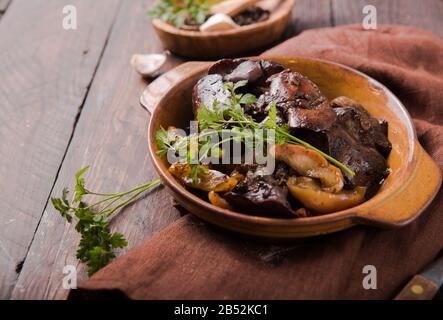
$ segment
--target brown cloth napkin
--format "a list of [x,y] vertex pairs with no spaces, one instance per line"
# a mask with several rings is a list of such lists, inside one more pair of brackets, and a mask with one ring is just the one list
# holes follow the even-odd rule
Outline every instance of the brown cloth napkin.
[[[262,244],[217,230],[189,215],[180,219],[137,248],[100,271],[78,289],[71,292],[70,298],[102,298],[125,296],[135,299],[392,299],[410,279],[415,274],[438,255],[443,246],[443,195],[441,191],[436,199],[417,221],[402,229],[386,230],[361,226],[342,232],[294,244]],[[384,84],[396,94],[406,106],[414,119],[421,143],[443,169],[443,42],[438,38],[424,31],[408,27],[384,26],[375,31],[366,31],[357,26],[344,26],[335,28],[309,30],[269,51],[263,55],[298,56],[320,58],[348,65],[364,72]],[[377,269],[378,281],[376,290],[365,290],[362,285],[364,275],[361,271],[365,265],[374,265]]]

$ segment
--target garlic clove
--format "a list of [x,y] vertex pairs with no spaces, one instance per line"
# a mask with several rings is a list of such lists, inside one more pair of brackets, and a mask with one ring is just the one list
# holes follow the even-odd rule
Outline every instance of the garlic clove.
[[228,15],[224,14],[218,14],[211,16],[205,23],[200,26],[200,31],[202,32],[217,31],[222,31],[231,30],[239,27]]
[[165,63],[167,59],[167,54],[134,54],[131,60],[131,64],[138,73],[145,77],[151,77],[155,75]]

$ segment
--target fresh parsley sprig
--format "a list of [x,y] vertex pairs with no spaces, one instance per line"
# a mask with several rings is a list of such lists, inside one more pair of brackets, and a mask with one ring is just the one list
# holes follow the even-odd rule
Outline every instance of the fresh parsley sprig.
[[188,20],[192,23],[199,25],[204,23],[208,15],[209,11],[209,7],[206,3],[206,0],[161,0],[150,10],[148,11],[148,15],[154,18],[157,18],[162,20],[173,25],[178,28],[182,27]]
[[[120,210],[133,201],[144,192],[160,184],[160,180],[156,180],[145,184],[122,193],[110,194],[99,193],[88,190],[85,185],[85,180],[83,176],[90,167],[86,167],[77,172],[75,190],[72,200],[68,200],[69,190],[65,187],[60,198],[50,198],[54,207],[69,223],[76,222],[75,230],[82,235],[77,252],[77,258],[88,266],[88,274],[91,275],[106,265],[115,258],[114,249],[123,248],[127,246],[127,242],[123,235],[117,232],[113,233],[110,229],[110,223],[113,216]],[[89,195],[92,196],[100,197],[101,199],[89,205],[84,202],[84,197]]]

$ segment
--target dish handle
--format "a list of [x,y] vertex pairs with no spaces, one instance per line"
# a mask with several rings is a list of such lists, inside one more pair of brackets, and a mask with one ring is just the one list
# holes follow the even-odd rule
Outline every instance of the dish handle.
[[359,223],[377,225],[383,227],[400,227],[406,225],[419,216],[422,211],[430,204],[440,189],[442,181],[442,174],[440,168],[416,140],[416,153],[414,161],[415,163],[411,169],[412,172],[408,179],[401,185],[389,196],[378,204],[358,213],[356,217]]
[[170,89],[188,77],[190,73],[195,71],[197,69],[201,69],[205,67],[209,67],[213,62],[206,62],[192,61],[190,62],[186,62],[174,68],[160,76],[147,86],[147,87],[143,92],[140,98],[140,103],[151,115],[155,107]]

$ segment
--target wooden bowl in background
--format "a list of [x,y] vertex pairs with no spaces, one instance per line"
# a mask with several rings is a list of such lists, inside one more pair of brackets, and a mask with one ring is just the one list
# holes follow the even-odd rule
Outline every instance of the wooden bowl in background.
[[196,59],[207,60],[235,56],[241,53],[248,52],[261,48],[263,48],[277,40],[282,36],[286,29],[295,1],[296,0],[284,0],[270,16],[268,20],[250,25],[233,30],[214,32],[207,32],[191,31],[179,29],[159,19],[152,20],[153,26],[165,49],[169,50],[173,53],[181,56]]
[[308,77],[318,85],[323,93],[330,99],[340,96],[347,96],[362,104],[374,117],[387,119],[389,126],[388,136],[393,146],[388,162],[391,172],[378,193],[371,199],[358,206],[335,213],[305,218],[282,219],[252,216],[216,207],[194,195],[178,182],[167,170],[168,166],[165,160],[156,156],[155,132],[161,127],[173,126],[184,129],[192,118],[191,97],[193,86],[206,72],[211,63],[207,62],[191,62],[183,64],[154,81],[145,91],[141,98],[141,102],[151,113],[149,133],[150,155],[156,169],[165,185],[179,203],[190,212],[207,221],[227,229],[249,235],[267,238],[297,238],[315,236],[342,230],[358,224],[367,224],[385,227],[401,227],[413,221],[430,203],[440,188],[442,176],[439,168],[418,142],[411,118],[401,102],[384,86],[375,80],[351,68],[325,61],[301,58],[294,59],[274,57],[262,58],[278,62],[295,71],[299,72]]

